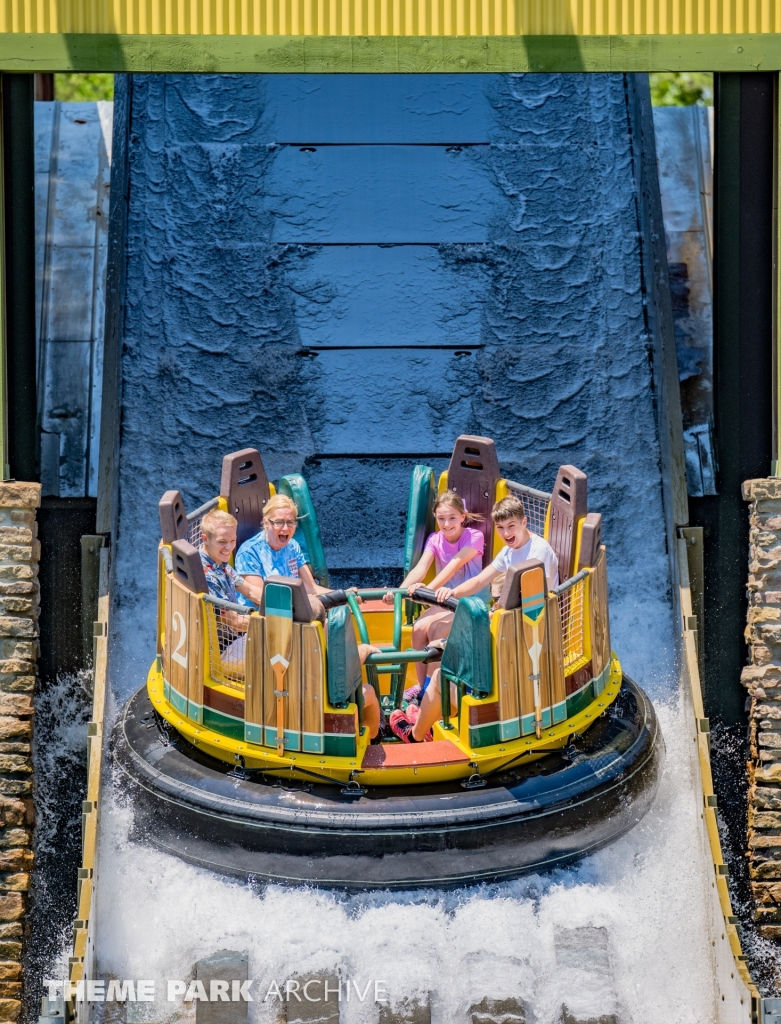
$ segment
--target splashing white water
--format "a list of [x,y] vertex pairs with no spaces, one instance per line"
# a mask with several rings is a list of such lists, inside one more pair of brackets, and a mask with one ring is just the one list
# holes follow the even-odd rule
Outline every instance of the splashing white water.
[[[87,731],[85,727],[90,718],[92,698],[92,681],[90,672],[83,671],[76,673],[62,673],[35,696],[36,727],[33,744],[36,784],[34,791],[36,818],[35,842],[36,854],[56,854],[61,848],[63,824],[74,824],[74,820],[63,822],[63,783],[69,788],[73,772],[86,772]],[[75,806],[77,825],[81,814],[80,799]]]
[[[298,974],[335,972],[358,981],[362,991],[368,981],[383,980],[393,1001],[420,992],[431,992],[434,1022],[466,1022],[466,1008],[485,997],[522,999],[536,1022],[555,1022],[563,1004],[582,1018],[616,1012],[622,1022],[699,1024],[716,1016],[705,890],[708,883],[700,858],[696,788],[688,745],[691,739],[679,701],[671,700],[657,707],[667,745],[667,759],[658,797],[649,814],[626,836],[572,868],[513,882],[446,893],[422,892],[339,897],[313,889],[270,886],[262,890],[221,878],[127,840],[131,812],[114,804],[104,820],[101,857],[100,972],[126,978],[157,978],[159,992],[165,992],[165,980],[185,977],[196,961],[225,948],[249,953],[249,972],[262,999],[270,984]],[[587,927],[606,929],[612,970],[607,974],[556,963],[556,930]],[[344,1024],[374,1021],[377,1009],[354,999],[341,1005]],[[273,1003],[255,1002],[250,1007],[250,1021],[272,1021]],[[163,998],[155,1009],[156,1019],[173,1011]]]
[[35,726],[32,750],[35,772],[34,800],[36,825],[33,838],[35,859],[31,882],[29,922],[31,938],[25,947],[26,1017],[37,1016],[37,1000],[43,979],[67,977],[68,958],[72,952],[72,927],[76,903],[75,879],[81,856],[81,807],[86,791],[87,722],[91,715],[92,692],[91,673],[60,673],[56,680],[44,684],[35,695]]

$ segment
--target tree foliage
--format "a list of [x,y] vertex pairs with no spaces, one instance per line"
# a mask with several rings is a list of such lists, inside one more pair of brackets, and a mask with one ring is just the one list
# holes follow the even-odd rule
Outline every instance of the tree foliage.
[[651,96],[653,105],[662,106],[689,106],[694,105],[711,106],[713,102],[713,74],[705,72],[681,72],[677,73],[655,73],[650,75]]
[[55,73],[54,78],[54,95],[56,100],[67,102],[77,102],[107,100],[113,100],[114,88],[114,75],[107,73]]

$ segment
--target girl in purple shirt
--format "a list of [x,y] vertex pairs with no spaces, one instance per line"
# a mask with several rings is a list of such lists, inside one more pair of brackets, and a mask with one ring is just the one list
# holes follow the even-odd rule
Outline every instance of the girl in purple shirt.
[[[455,586],[479,574],[482,570],[484,538],[482,533],[467,524],[483,519],[479,515],[467,513],[461,498],[456,492],[449,490],[437,495],[434,504],[434,514],[439,530],[428,537],[421,558],[400,585],[409,589],[410,596],[424,580],[432,564],[436,563],[436,577],[426,586],[435,590],[445,584]],[[432,641],[447,636],[454,614],[446,609],[430,607],[415,622],[412,633],[413,649],[422,650]],[[416,662],[416,671],[421,688],[425,685],[426,665]],[[392,604],[392,594],[386,594],[384,600]]]

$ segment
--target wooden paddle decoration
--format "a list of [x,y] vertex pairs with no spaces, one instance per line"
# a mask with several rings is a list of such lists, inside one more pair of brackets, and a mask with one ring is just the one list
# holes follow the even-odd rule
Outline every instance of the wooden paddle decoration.
[[535,729],[537,738],[541,737],[542,726],[541,709],[541,658],[545,637],[545,575],[542,567],[535,567],[522,574],[520,585],[524,640],[532,662],[532,678],[534,690],[535,720]]
[[279,757],[284,755],[285,699],[289,692],[284,687],[284,681],[292,654],[293,633],[292,594],[290,588],[284,585],[266,582],[265,587],[266,645],[270,665],[274,673],[275,683],[277,730],[276,752]]

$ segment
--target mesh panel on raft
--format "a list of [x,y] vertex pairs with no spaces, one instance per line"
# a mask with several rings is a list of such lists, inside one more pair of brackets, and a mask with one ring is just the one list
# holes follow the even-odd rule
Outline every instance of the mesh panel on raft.
[[[224,610],[207,601],[205,605],[209,648],[210,674],[215,681],[229,687],[244,690],[245,668],[246,624],[243,629],[236,628],[243,615],[248,623],[251,609],[247,608],[244,612]],[[233,616],[237,617],[231,621]]]
[[565,675],[584,655],[585,646],[584,644],[585,630],[584,626],[586,577],[579,579],[573,576],[573,582],[565,584],[565,589],[556,591],[559,607],[562,635]]
[[551,495],[512,481],[507,480],[506,484],[509,494],[519,498],[523,502],[529,531],[540,536],[545,536],[545,526],[548,507],[550,503]]

